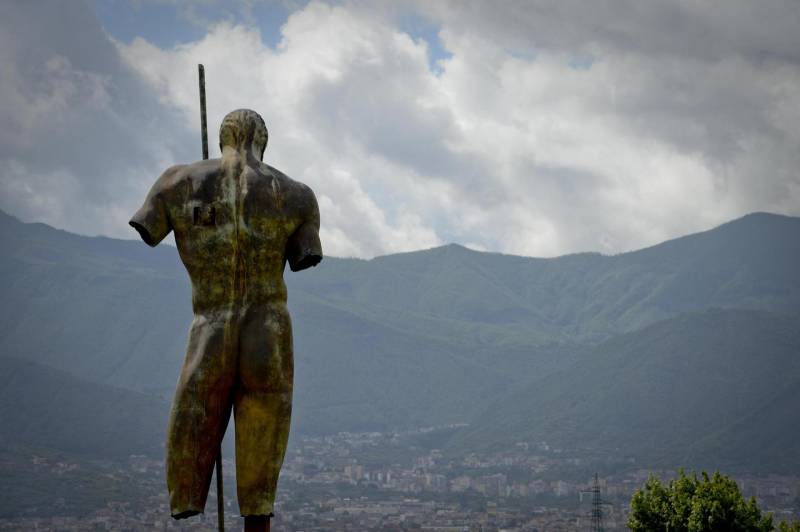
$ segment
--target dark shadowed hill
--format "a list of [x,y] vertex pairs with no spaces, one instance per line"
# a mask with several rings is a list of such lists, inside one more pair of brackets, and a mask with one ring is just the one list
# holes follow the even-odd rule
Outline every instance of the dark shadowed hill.
[[168,407],[163,400],[145,394],[85,381],[64,372],[29,362],[7,357],[0,357],[0,441],[37,447],[54,448],[67,452],[94,458],[126,458],[132,454],[148,454],[156,456],[162,454]]

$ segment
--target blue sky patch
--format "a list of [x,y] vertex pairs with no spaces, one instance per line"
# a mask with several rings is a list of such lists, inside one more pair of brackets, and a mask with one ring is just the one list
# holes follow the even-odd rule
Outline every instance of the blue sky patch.
[[93,0],[91,7],[105,29],[113,38],[128,43],[140,36],[160,48],[172,48],[179,44],[197,41],[203,38],[214,24],[225,21],[257,28],[261,31],[262,39],[265,45],[275,48],[281,39],[281,28],[291,13],[286,4],[282,2],[271,2],[255,5],[250,10],[238,4],[224,2],[203,4],[197,3],[179,2],[174,4],[149,1],[131,2],[120,0]]
[[439,37],[439,33],[440,27],[429,20],[417,14],[410,13],[403,16],[398,21],[399,29],[409,35],[415,40],[422,39],[427,43],[428,49],[428,66],[431,72],[437,75],[441,74],[442,68],[438,65],[439,61],[446,60],[453,56],[444,46]]

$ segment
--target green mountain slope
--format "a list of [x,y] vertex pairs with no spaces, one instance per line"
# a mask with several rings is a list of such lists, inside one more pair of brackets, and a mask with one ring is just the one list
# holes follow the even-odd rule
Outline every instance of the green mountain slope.
[[[800,219],[757,213],[704,233],[681,238],[645,250],[609,257],[593,254],[574,255],[552,259],[535,259],[476,252],[454,245],[430,250],[382,257],[370,261],[328,258],[316,269],[297,275],[286,273],[299,344],[306,339],[355,363],[368,355],[319,339],[340,331],[326,327],[341,313],[409,335],[421,345],[427,342],[447,344],[454,355],[476,357],[475,362],[516,378],[521,373],[545,372],[563,365],[556,358],[582,344],[591,344],[683,312],[712,307],[747,308],[793,313],[800,309]],[[88,379],[134,389],[169,394],[177,377],[191,315],[188,281],[173,247],[151,249],[139,242],[80,237],[39,224],[25,224],[0,213],[0,272],[4,276],[3,297],[14,304],[0,308],[0,352],[48,364]],[[323,303],[329,312],[314,323],[305,317],[306,301]]]
[[617,337],[596,347],[589,356],[574,366],[543,379],[531,379],[490,404],[469,429],[458,435],[451,443],[454,448],[469,449],[523,440],[547,441],[561,448],[590,449],[646,460],[649,465],[742,468],[752,467],[789,468],[800,472],[800,425],[794,422],[800,409],[800,395],[796,394],[800,380],[800,318],[765,312],[714,309],[696,313],[687,313]]
[[151,250],[131,242],[102,238],[86,238],[53,229],[42,224],[24,224],[4,214],[0,218],[0,274],[3,278],[2,297],[7,304],[0,306],[0,354],[30,360],[69,372],[83,379],[144,391],[159,391],[175,385],[186,335],[191,317],[189,288],[173,247]]
[[[729,307],[794,312],[800,309],[800,284],[797,273],[800,263],[800,218],[756,213],[708,231],[683,237],[646,249],[609,257],[596,254],[577,254],[547,260],[477,252],[456,245],[362,261],[336,262],[315,276],[291,281],[297,286],[348,307],[356,306],[426,333],[476,338],[496,346],[542,344],[553,341],[595,343],[683,312],[712,307]],[[474,327],[481,333],[468,333]]]

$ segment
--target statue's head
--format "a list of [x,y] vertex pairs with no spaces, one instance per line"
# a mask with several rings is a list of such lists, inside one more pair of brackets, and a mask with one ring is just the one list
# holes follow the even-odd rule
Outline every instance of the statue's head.
[[221,124],[219,137],[221,151],[226,146],[232,147],[238,151],[248,150],[259,160],[263,160],[263,154],[268,142],[268,131],[261,116],[254,111],[247,109],[238,109],[227,114]]

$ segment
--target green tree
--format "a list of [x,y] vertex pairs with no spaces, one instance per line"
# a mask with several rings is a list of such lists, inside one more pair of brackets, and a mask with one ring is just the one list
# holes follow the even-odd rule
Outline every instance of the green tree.
[[[771,514],[763,515],[754,498],[746,501],[734,480],[717,472],[711,478],[705,471],[700,478],[695,474],[688,476],[680,469],[678,477],[664,486],[658,478],[651,476],[642,488],[635,493],[632,499],[628,527],[635,532],[710,532],[723,530],[733,532],[766,532],[775,530]],[[779,531],[795,531],[787,525],[780,525]]]

